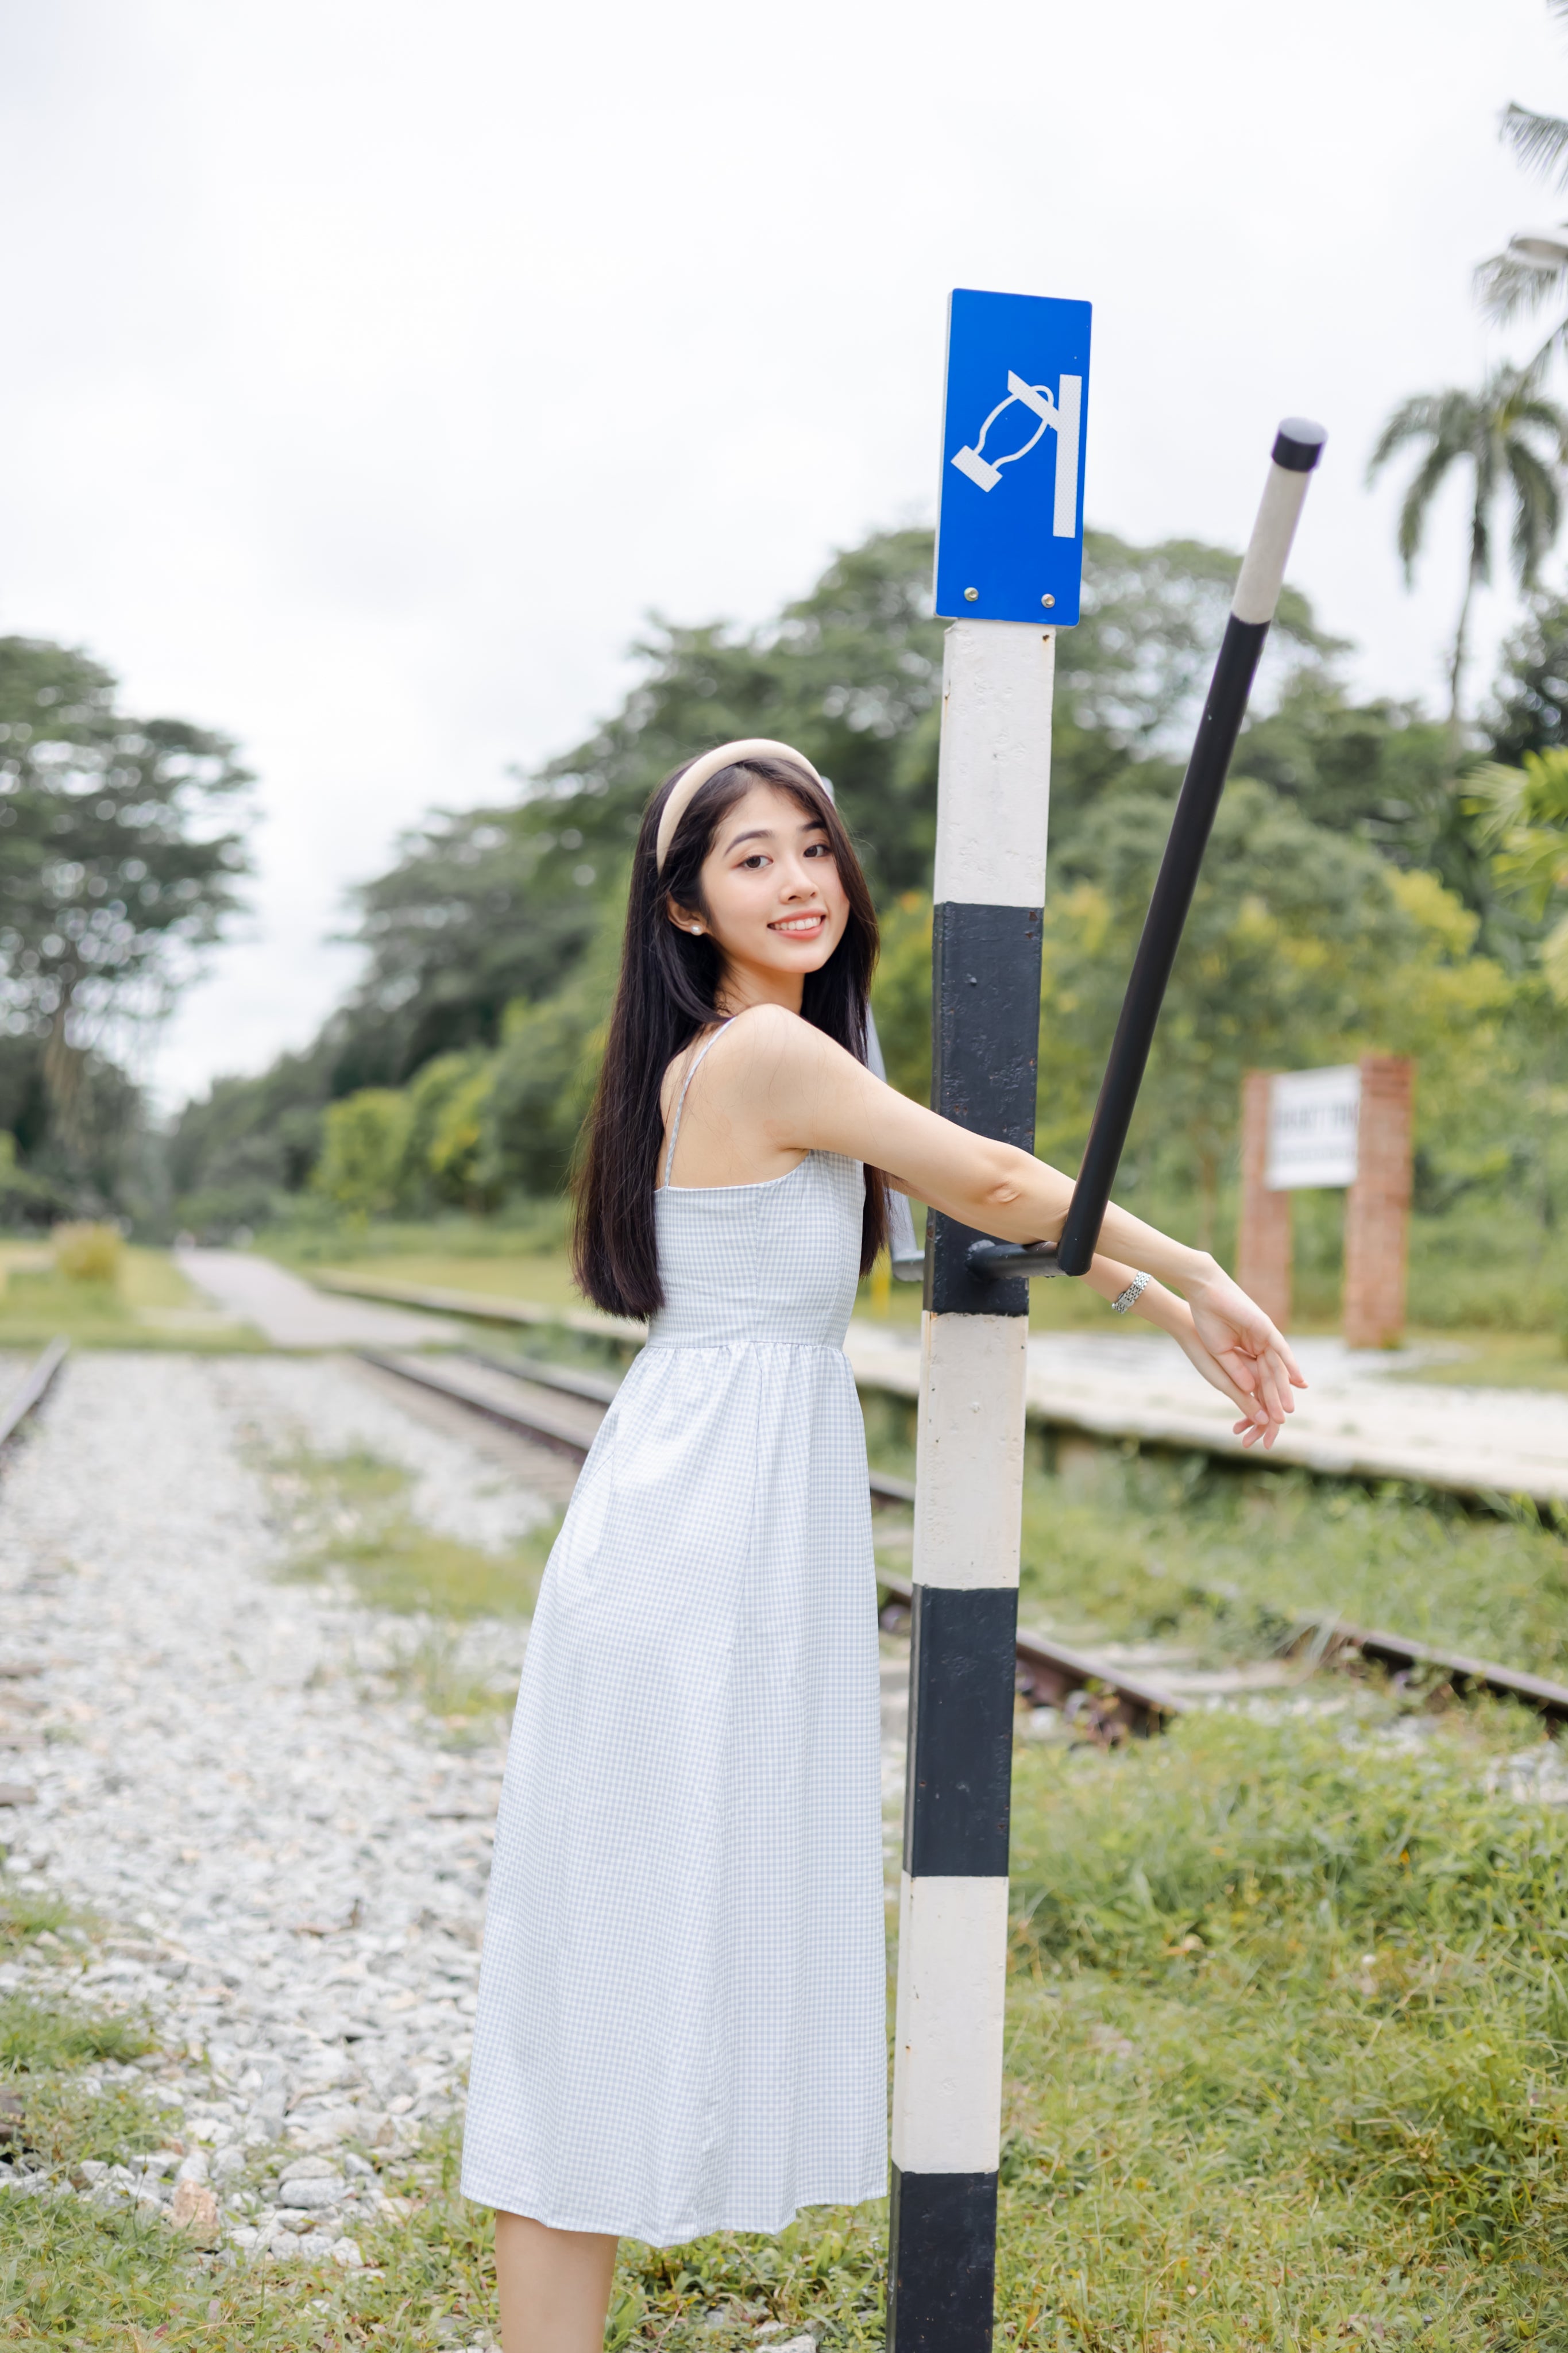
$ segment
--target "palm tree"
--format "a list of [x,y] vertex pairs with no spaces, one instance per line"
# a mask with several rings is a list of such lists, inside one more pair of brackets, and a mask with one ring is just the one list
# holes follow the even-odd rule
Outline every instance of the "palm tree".
[[1397,544],[1408,586],[1412,580],[1434,498],[1455,465],[1468,465],[1472,471],[1468,564],[1449,667],[1449,725],[1458,741],[1461,681],[1473,595],[1491,575],[1493,507],[1505,490],[1511,494],[1510,559],[1515,578],[1523,590],[1536,586],[1541,563],[1557,536],[1561,522],[1560,470],[1568,454],[1568,416],[1538,390],[1531,370],[1504,365],[1489,377],[1479,394],[1452,389],[1410,397],[1389,417],[1368,462],[1369,483],[1395,452],[1412,444],[1426,448],[1400,508]]
[[[1555,301],[1562,313],[1531,364],[1532,369],[1542,366],[1558,343],[1568,345],[1568,223],[1554,231],[1527,231],[1515,235],[1505,250],[1482,263],[1476,271],[1476,292],[1485,312],[1502,324]],[[1547,176],[1556,173],[1558,190],[1568,187],[1568,118],[1542,113],[1510,102],[1500,120],[1500,134],[1526,169]],[[1568,0],[1546,0],[1552,14],[1568,22]]]

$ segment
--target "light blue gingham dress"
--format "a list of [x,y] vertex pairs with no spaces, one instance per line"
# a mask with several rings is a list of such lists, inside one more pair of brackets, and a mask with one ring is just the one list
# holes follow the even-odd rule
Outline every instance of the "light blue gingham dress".
[[857,1287],[863,1194],[860,1165],[816,1152],[781,1179],[733,1187],[659,1189],[655,1211],[665,1303],[598,1432],[545,1574],[527,1652],[498,1822],[476,2024],[463,2173],[468,2198],[551,2224],[671,2245],[719,2228],[775,2232],[804,2205],[869,2199],[886,2191],[885,1975],[876,1600],[863,1425],[843,1341]]

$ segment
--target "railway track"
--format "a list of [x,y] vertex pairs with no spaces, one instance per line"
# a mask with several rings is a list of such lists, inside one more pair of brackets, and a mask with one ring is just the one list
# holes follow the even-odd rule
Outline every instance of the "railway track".
[[[502,1358],[468,1347],[440,1358],[363,1349],[357,1356],[384,1373],[460,1406],[516,1434],[581,1463],[619,1384],[615,1378],[533,1358]],[[1304,1668],[1365,1661],[1404,1677],[1423,1674],[1445,1680],[1458,1695],[1479,1691],[1521,1701],[1554,1725],[1568,1723],[1568,1686],[1530,1672],[1417,1642],[1388,1630],[1303,1617],[1282,1647],[1303,1659]],[[1117,1664],[1027,1631],[1016,1642],[1016,1686],[1034,1704],[1063,1707],[1104,1739],[1152,1733],[1185,1712],[1184,1700]],[[886,1624],[906,1619],[914,1605],[910,1581],[879,1569]],[[872,1471],[868,1481],[873,1504],[913,1504],[913,1482]]]
[[[355,1352],[361,1360],[396,1378],[466,1408],[504,1429],[581,1462],[618,1386],[613,1378],[528,1358],[503,1360],[476,1348],[455,1351],[437,1363],[427,1357],[365,1349]],[[1035,1704],[1069,1706],[1104,1738],[1147,1733],[1183,1710],[1181,1700],[1104,1662],[1032,1634],[1018,1638],[1017,1688]],[[910,1505],[914,1500],[913,1482],[875,1471],[868,1474],[873,1505]],[[879,1587],[888,1598],[885,1616],[908,1614],[914,1593],[908,1580],[879,1571]]]
[[69,1342],[58,1336],[47,1345],[14,1390],[0,1404],[0,1448],[4,1447],[42,1400],[68,1353]]

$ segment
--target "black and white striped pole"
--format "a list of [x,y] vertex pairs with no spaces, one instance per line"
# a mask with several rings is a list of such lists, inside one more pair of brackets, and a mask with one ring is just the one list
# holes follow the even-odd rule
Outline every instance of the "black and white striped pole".
[[[992,2344],[1006,1946],[1008,1842],[1029,1274],[1088,1271],[1168,976],[1279,589],[1321,429],[1293,423],[1282,428],[1152,906],[1066,1229],[1052,1251],[997,1243],[933,1212],[929,1220],[917,1481],[910,1718],[894,2059],[889,2353],[988,2353]],[[1056,627],[1077,622],[1089,308],[987,295],[954,295],[949,351],[946,458],[975,492],[989,497],[1058,418],[1057,470],[1041,469],[1014,517],[942,504],[936,610],[963,615],[946,635],[934,893],[932,1106],[971,1130],[1033,1148]],[[1016,431],[989,438],[1011,406],[1042,421],[1016,450]],[[1001,375],[1007,389],[987,414],[980,393]],[[1069,419],[1076,484],[1062,481]],[[961,432],[966,403],[982,427],[977,438]],[[1076,548],[1051,545],[1077,529]]]
[[[928,1220],[916,1491],[910,1698],[895,2033],[888,2341],[890,2353],[989,2353],[992,2331],[1005,1992],[1015,1645],[1024,1457],[1027,1282],[998,1282],[969,1266],[968,1250],[984,1238],[933,1211]],[[951,310],[936,611],[955,617],[945,640],[933,901],[933,1108],[972,1131],[1033,1148],[1056,628],[1078,619],[1089,305],[960,291]]]
[[[976,1234],[933,1211],[928,1222],[922,1381],[917,1464],[910,1704],[895,2034],[889,2348],[908,2353],[986,2353],[991,2343],[1005,1993],[1016,1627],[1024,1455],[1027,1282],[988,1280],[967,1263]],[[1055,634],[1034,624],[956,622],[947,636],[935,872],[933,1107],[973,1131],[1033,1148]]]

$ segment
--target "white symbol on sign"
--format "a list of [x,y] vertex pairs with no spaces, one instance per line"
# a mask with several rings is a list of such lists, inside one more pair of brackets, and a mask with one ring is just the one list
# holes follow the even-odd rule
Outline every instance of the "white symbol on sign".
[[[1081,376],[1062,375],[1056,396],[1047,386],[1029,385],[1011,369],[1007,375],[1007,394],[984,420],[973,447],[962,447],[950,461],[982,491],[989,493],[1002,479],[1000,468],[1018,462],[1033,451],[1048,428],[1058,432],[1058,453],[1053,523],[1053,536],[1075,538],[1082,383]],[[999,418],[1016,403],[1039,419],[1032,435],[1019,448],[989,460],[983,453],[987,438]]]

